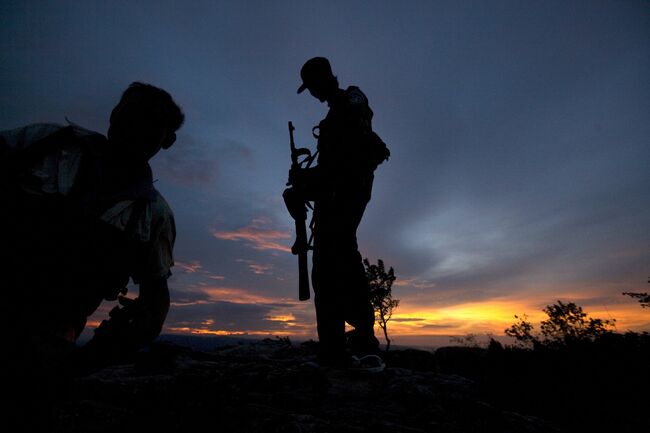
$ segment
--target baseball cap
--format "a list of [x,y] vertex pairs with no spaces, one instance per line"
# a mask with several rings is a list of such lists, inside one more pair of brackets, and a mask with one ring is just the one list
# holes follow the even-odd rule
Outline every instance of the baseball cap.
[[321,78],[328,78],[333,76],[330,64],[327,58],[321,57],[315,57],[308,60],[302,67],[300,73],[303,82],[301,86],[298,88],[297,93],[301,93],[312,83],[319,80]]

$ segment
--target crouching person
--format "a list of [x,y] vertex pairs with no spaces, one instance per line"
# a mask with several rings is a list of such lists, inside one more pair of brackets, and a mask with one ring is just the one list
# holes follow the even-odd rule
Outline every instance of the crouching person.
[[[35,124],[12,130],[0,132],[0,197],[4,203],[0,211],[0,265],[5,301],[0,304],[0,318],[2,329],[9,338],[9,360],[16,366],[41,362],[51,367],[58,361],[69,364],[70,357],[60,356],[67,351],[78,354],[73,358],[87,364],[104,364],[145,346],[159,335],[169,309],[170,299],[167,282],[173,262],[172,253],[175,237],[174,217],[169,205],[154,187],[149,160],[161,150],[170,148],[184,119],[182,111],[166,91],[147,84],[133,83],[128,87],[111,113],[107,136],[73,125]],[[93,338],[79,352],[74,345],[85,326],[88,317],[95,312],[103,300],[116,300],[121,303],[96,330]],[[139,286],[139,296],[134,299],[125,296],[129,278]]]

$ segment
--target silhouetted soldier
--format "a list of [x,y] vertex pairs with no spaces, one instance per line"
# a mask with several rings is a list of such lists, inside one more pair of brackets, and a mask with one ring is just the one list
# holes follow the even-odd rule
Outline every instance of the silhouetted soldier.
[[373,113],[363,92],[357,87],[351,86],[344,90],[339,88],[338,80],[332,73],[329,62],[326,58],[316,57],[306,62],[301,70],[302,84],[297,93],[307,90],[320,101],[329,103],[329,112],[315,130],[318,140],[318,164],[311,169],[290,170],[290,181],[305,199],[314,200],[314,243],[312,279],[314,289],[321,362],[345,362],[346,342],[345,323],[352,325],[355,329],[347,334],[347,347],[357,354],[372,353],[378,349],[378,341],[374,335],[374,311],[369,299],[369,288],[357,243],[356,232],[371,194],[375,167],[389,157],[389,153],[384,143],[372,130],[371,122]]
[[[111,319],[103,322],[83,352],[97,361],[138,349],[154,339],[161,331],[170,303],[167,279],[171,273],[175,227],[172,211],[160,193],[154,188],[149,160],[161,149],[168,149],[176,140],[175,131],[183,124],[183,113],[166,91],[147,84],[134,83],[129,86],[112,112],[107,137],[74,125],[35,124],[0,133],[0,196],[4,203],[0,212],[1,248],[0,265],[4,299],[0,308],[2,328],[16,345],[14,355],[33,353],[41,342],[44,347],[75,341],[85,327],[87,317],[93,313],[104,299],[113,300],[119,297],[122,307],[111,312]],[[139,297],[132,299],[123,297],[130,277],[139,285]]]

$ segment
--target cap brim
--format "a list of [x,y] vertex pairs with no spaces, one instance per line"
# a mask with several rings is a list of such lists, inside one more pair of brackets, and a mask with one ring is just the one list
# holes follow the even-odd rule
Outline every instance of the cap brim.
[[303,92],[307,87],[306,84],[303,83],[298,89],[297,92],[299,94]]

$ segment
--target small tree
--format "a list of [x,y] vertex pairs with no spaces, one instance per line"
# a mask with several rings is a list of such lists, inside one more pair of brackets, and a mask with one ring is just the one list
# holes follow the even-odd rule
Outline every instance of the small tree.
[[576,341],[592,341],[612,331],[616,319],[606,320],[595,318],[589,318],[580,306],[572,302],[566,303],[558,300],[555,304],[547,305],[543,310],[549,318],[541,322],[541,332],[543,340],[537,335],[533,333],[534,327],[528,320],[526,315],[514,317],[519,320],[505,331],[506,335],[514,337],[520,345],[527,346],[533,344],[533,348],[538,345],[554,346],[566,345]]
[[538,341],[537,337],[533,336],[533,331],[534,327],[528,320],[528,316],[525,314],[521,316],[515,315],[514,317],[519,320],[509,328],[505,330],[505,334],[516,339],[517,343],[521,346],[528,347],[532,345],[534,346]]
[[615,320],[607,320],[591,318],[587,318],[587,314],[583,312],[582,308],[574,303],[570,302],[566,304],[558,300],[556,304],[550,305],[543,309],[549,319],[541,322],[541,332],[550,342],[559,343],[568,343],[572,341],[583,340],[593,340],[610,331],[609,328],[613,328]]
[[[650,295],[646,292],[641,293],[631,292],[623,292],[623,295],[626,295],[631,297],[637,299],[640,304],[642,308],[650,308]],[[650,282],[650,278],[648,282],[649,284]]]
[[386,350],[389,350],[391,341],[388,336],[387,325],[392,316],[393,312],[399,305],[399,300],[392,299],[392,284],[396,279],[392,266],[387,272],[383,262],[380,258],[377,265],[371,265],[366,257],[363,261],[365,267],[366,275],[370,288],[371,303],[375,311],[375,317],[378,324],[383,331],[387,343]]
[[640,304],[642,308],[650,308],[650,294],[649,294],[645,292],[641,293],[625,292],[623,294],[631,297],[637,299]]

